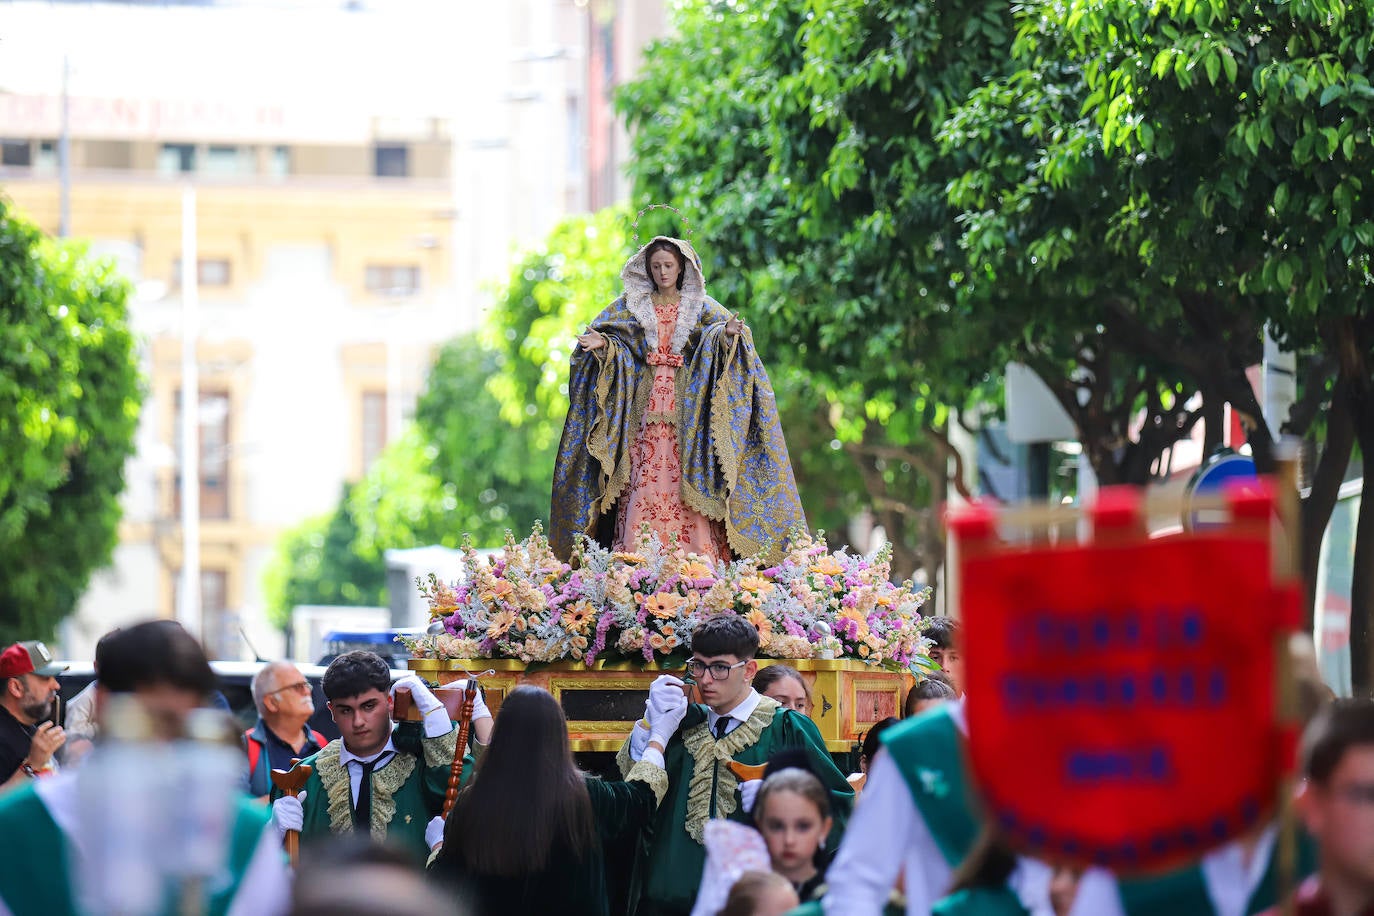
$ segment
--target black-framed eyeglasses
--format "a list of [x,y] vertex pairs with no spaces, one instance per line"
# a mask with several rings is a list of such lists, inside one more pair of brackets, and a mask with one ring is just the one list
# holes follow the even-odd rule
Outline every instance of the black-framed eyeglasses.
[[302,680],[302,681],[281,687],[267,693],[266,696],[269,696],[290,690],[302,694],[311,692],[312,688],[308,681]]
[[716,662],[708,664],[695,660],[687,661],[686,668],[687,672],[694,678],[700,679],[703,675],[709,672],[713,680],[719,681],[729,677],[731,671],[748,664],[748,659],[731,665],[721,662]]

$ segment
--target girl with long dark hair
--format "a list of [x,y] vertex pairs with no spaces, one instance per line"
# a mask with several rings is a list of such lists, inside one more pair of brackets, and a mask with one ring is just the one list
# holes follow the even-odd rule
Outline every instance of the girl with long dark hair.
[[506,697],[497,714],[490,743],[470,783],[460,792],[446,823],[443,844],[431,862],[430,875],[454,885],[474,916],[558,913],[570,916],[609,916],[609,893],[605,871],[605,848],[634,838],[648,823],[668,784],[660,755],[646,754],[630,771],[625,782],[614,782],[588,777],[576,767],[569,744],[566,719],[558,702],[544,689],[520,685]]

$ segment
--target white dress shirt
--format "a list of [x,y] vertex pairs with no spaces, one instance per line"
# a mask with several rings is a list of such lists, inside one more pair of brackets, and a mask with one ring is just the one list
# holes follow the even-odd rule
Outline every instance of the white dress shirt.
[[387,742],[383,749],[369,756],[361,757],[352,753],[341,740],[340,744],[339,763],[346,768],[349,775],[352,804],[356,806],[362,778],[364,764],[385,759],[380,765],[374,768],[373,773],[377,772],[389,765],[397,752],[392,740],[389,736]]
[[[1250,899],[1263,879],[1277,838],[1277,826],[1271,823],[1261,833],[1247,857],[1244,842],[1232,841],[1205,854],[1199,864],[1215,916],[1245,916]],[[1093,916],[1126,916],[1114,876],[1096,868],[1093,884],[1087,892],[1092,896]],[[1078,902],[1084,899],[1084,884],[1080,882]],[[1076,900],[1075,912],[1081,911]]]
[[[879,753],[869,770],[865,787],[846,826],[844,839],[836,859],[827,872],[828,891],[822,905],[827,916],[872,916],[883,911],[900,873],[904,873],[908,916],[928,916],[933,905],[948,894],[953,873],[920,814],[903,775],[886,751]],[[1047,863],[1021,856],[1008,884],[1034,916],[1052,914],[1048,893],[1051,870]],[[961,732],[968,734],[963,701],[951,702],[944,708]],[[1073,916],[1102,916],[1100,911],[1074,904]]]

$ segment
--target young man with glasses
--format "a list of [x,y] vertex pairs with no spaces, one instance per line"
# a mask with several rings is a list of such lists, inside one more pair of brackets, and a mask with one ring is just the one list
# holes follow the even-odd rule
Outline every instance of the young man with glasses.
[[698,684],[703,704],[688,704],[682,679],[668,675],[659,677],[651,687],[644,720],[639,721],[617,757],[623,773],[627,773],[654,738],[664,744],[669,788],[655,814],[652,838],[636,866],[631,898],[636,916],[685,916],[691,912],[704,866],[703,828],[708,820],[723,817],[750,824],[749,812],[759,781],[740,782],[726,764],[732,761],[761,766],[782,748],[802,748],[813,772],[831,792],[834,827],[827,843],[835,849],[855,796],[843,773],[835,766],[813,721],[754,691],[751,682],[757,670],[758,633],[745,619],[728,613],[703,620],[691,635],[692,656],[685,672]]
[[1366,699],[1341,699],[1328,704],[1314,718],[1305,732],[1302,748],[1303,783],[1295,803],[1304,826],[1319,848],[1317,873],[1300,887],[1292,911],[1276,907],[1265,915],[1292,912],[1299,916],[1371,916],[1374,912],[1374,704]]
[[256,673],[251,682],[251,693],[260,717],[254,727],[245,732],[249,766],[249,793],[256,797],[266,797],[271,791],[270,773],[274,769],[290,769],[293,760],[307,757],[318,752],[328,743],[324,735],[306,726],[315,709],[310,684],[293,663],[278,660],[266,665]]

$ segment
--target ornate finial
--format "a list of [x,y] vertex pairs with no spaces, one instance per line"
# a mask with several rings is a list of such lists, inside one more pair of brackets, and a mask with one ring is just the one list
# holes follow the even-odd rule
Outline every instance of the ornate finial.
[[640,247],[639,234],[638,230],[641,217],[647,212],[652,210],[663,209],[671,210],[678,215],[685,229],[683,238],[690,241],[692,230],[686,217],[676,208],[667,204],[651,204],[637,212],[633,225],[633,244],[636,251]]

